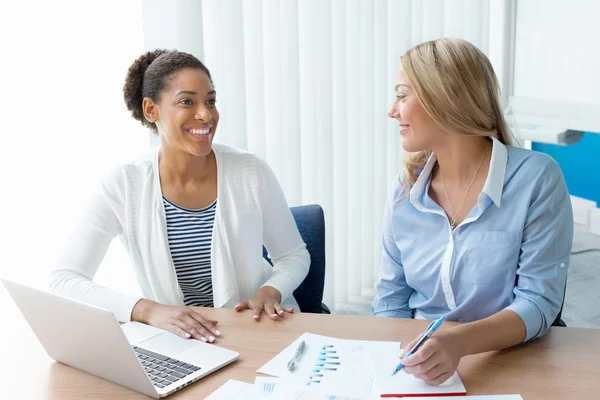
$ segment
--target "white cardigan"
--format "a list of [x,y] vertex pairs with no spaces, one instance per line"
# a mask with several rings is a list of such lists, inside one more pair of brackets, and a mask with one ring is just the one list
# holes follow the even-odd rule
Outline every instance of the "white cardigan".
[[[59,260],[57,268],[50,276],[50,288],[53,292],[109,310],[121,321],[129,321],[133,308],[140,298],[118,293],[94,283],[93,278],[112,240],[118,235],[127,250],[144,298],[164,304],[183,305],[183,294],[179,286],[169,248],[158,165],[158,148],[137,161],[119,167],[106,178],[93,196],[90,204]],[[277,179],[268,165],[254,155],[223,144],[212,143],[217,165],[218,199],[212,239],[211,259],[214,307],[233,307],[237,301],[252,299],[261,286],[268,285],[280,290],[285,305],[299,307],[291,294],[305,278],[309,270],[310,258]],[[275,266],[270,266],[262,257],[263,242]]]

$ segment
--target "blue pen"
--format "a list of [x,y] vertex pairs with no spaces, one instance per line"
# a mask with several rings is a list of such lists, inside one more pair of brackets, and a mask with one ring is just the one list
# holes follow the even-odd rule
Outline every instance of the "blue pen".
[[[445,316],[443,316],[438,319],[432,322],[428,327],[424,333],[421,338],[417,343],[408,353],[404,354],[403,359],[415,353],[426,341],[426,340],[430,338],[441,325],[445,318]],[[396,367],[391,376],[393,376],[403,369],[404,365],[401,361]]]

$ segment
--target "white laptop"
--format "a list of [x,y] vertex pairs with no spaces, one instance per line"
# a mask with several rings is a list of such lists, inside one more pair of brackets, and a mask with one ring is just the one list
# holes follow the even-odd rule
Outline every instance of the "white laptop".
[[192,339],[185,339],[166,331],[136,322],[120,325],[111,312],[80,302],[2,279],[5,286],[37,337],[50,357],[60,362],[155,398],[164,397],[190,384],[239,358],[239,353]]

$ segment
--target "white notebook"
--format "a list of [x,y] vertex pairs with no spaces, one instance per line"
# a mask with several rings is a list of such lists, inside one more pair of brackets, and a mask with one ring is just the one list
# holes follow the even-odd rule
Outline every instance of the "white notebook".
[[382,397],[401,397],[405,396],[414,397],[418,395],[427,396],[462,396],[466,395],[466,390],[457,372],[441,386],[432,386],[413,376],[402,371],[393,376],[392,373],[400,360],[397,349],[393,344],[382,342],[375,346],[370,347],[375,376],[373,388],[373,392],[377,393]]

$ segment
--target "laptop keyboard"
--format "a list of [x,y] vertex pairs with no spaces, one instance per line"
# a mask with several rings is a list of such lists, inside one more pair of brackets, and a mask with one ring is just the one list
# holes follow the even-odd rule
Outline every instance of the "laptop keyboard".
[[150,351],[136,346],[132,346],[139,360],[143,366],[153,385],[159,388],[163,388],[199,370],[200,367]]

